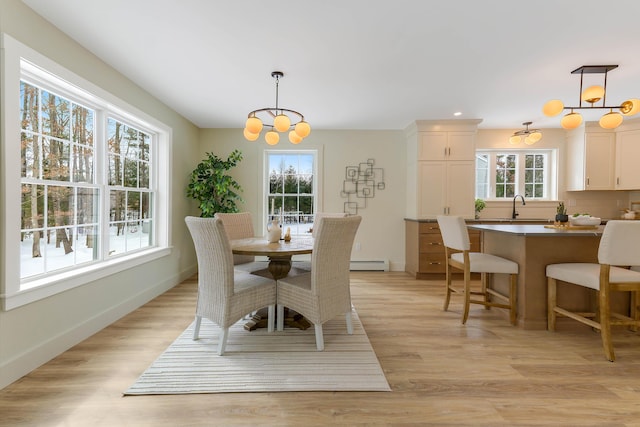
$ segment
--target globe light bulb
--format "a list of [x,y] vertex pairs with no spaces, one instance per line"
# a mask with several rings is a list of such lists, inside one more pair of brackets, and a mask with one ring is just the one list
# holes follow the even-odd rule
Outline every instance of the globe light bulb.
[[534,132],[530,134],[528,138],[534,143],[538,142],[542,137],[542,133],[540,132]]
[[274,127],[277,131],[281,132],[285,132],[286,131],[290,128],[291,124],[289,117],[284,114],[281,113],[276,116],[274,120]]
[[582,122],[582,118],[581,114],[573,112],[567,114],[562,118],[561,122],[561,126],[565,129],[574,129],[580,126]]
[[311,129],[309,124],[303,120],[301,121],[295,125],[295,131],[301,138],[305,138],[306,137],[310,134]]
[[258,139],[259,135],[259,133],[251,133],[246,127],[243,132],[245,138],[249,141],[254,141]]
[[622,123],[623,119],[622,114],[615,112],[609,112],[601,117],[599,121],[600,126],[605,129],[614,129],[618,127]]
[[278,144],[279,140],[279,134],[273,130],[269,131],[265,134],[265,139],[268,145],[274,145]]
[[262,130],[263,126],[262,121],[258,118],[254,116],[250,116],[247,120],[245,124],[245,129],[246,127],[247,131],[253,134],[259,134]]
[[515,145],[520,143],[521,139],[522,138],[518,135],[512,135],[509,139],[510,144],[511,144]]
[[563,111],[564,108],[564,104],[559,100],[551,100],[546,103],[543,107],[543,112],[546,116],[551,117],[555,116],[559,114]]
[[289,132],[289,141],[293,144],[298,144],[301,142],[303,138],[302,138],[293,130]]
[[605,92],[604,88],[598,85],[594,85],[589,87],[583,91],[580,98],[584,101],[592,104],[599,101],[604,96]]
[[637,114],[640,110],[640,99],[630,99],[621,104],[620,112],[624,115],[629,116]]

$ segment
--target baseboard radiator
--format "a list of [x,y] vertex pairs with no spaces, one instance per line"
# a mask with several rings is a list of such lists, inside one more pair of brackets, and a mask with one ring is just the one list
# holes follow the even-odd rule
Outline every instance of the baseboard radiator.
[[350,264],[350,271],[389,271],[389,260],[358,260],[356,261],[352,260]]

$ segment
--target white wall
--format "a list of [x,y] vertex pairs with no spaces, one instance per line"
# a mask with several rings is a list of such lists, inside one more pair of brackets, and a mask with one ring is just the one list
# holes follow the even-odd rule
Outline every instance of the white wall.
[[[340,196],[346,167],[365,162],[369,159],[375,159],[375,166],[384,169],[386,189],[376,190],[375,197],[368,200],[368,206],[357,213],[363,217],[356,239],[362,249],[352,252],[352,260],[389,260],[391,270],[404,271],[404,213],[406,184],[404,136],[402,131],[355,131],[351,130],[337,131],[312,130],[312,134],[296,147],[286,140],[279,143],[274,149],[318,149],[323,157],[321,210],[327,212],[342,212],[345,199]],[[243,188],[244,210],[254,213],[256,218],[262,202],[262,185],[263,153],[269,146],[261,139],[252,143],[245,140],[240,129],[202,129],[200,136],[200,155],[202,159],[207,151],[225,158],[236,148],[243,152],[244,160],[231,172]],[[262,232],[262,224],[253,224],[257,233]]]
[[[192,243],[184,222],[184,216],[196,213],[195,206],[183,196],[189,173],[197,162],[198,129],[193,125],[91,54],[36,14],[19,0],[1,0],[0,5],[0,30],[66,68],[169,126],[173,130],[172,171],[165,171],[173,176],[171,193],[173,210],[171,227],[173,248],[170,255],[149,263],[27,305],[8,311],[0,311],[0,389],[131,311],[191,275],[195,270],[196,261]],[[3,211],[16,207],[2,206]],[[17,139],[8,139],[2,143],[13,142]]]

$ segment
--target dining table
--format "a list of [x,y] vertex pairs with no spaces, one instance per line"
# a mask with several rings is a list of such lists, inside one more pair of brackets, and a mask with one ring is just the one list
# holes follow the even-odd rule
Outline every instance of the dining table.
[[240,255],[261,256],[265,256],[269,259],[268,270],[274,280],[278,280],[287,276],[291,269],[291,264],[292,256],[297,255],[311,254],[313,249],[314,239],[311,237],[304,237],[294,238],[289,241],[280,240],[273,243],[264,238],[255,237],[253,238],[235,239],[230,241],[233,254]]
[[[235,239],[230,241],[232,253],[238,255],[261,256],[266,256],[269,260],[267,270],[274,280],[278,280],[288,276],[291,270],[293,255],[300,255],[311,254],[313,250],[314,241],[313,237],[300,237],[294,238],[288,241],[280,240],[277,242],[269,242],[266,238],[254,237],[252,238]],[[311,325],[302,315],[291,310],[285,309],[285,314],[284,325],[294,327],[300,329],[306,329]],[[267,314],[266,310],[260,310],[250,321],[245,324],[245,329],[252,330],[258,327],[267,327]]]

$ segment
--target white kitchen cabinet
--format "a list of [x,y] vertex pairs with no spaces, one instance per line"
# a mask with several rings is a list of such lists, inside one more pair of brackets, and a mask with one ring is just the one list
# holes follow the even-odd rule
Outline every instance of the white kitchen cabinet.
[[420,132],[419,139],[419,147],[418,160],[475,160],[475,132]]
[[640,190],[640,130],[632,130],[630,131],[621,131],[616,134],[616,162],[615,173],[616,177],[615,186],[616,190]]
[[415,197],[407,197],[407,218],[434,218],[438,215],[460,215],[469,219],[474,219],[475,179],[475,138],[477,126],[482,120],[443,120],[439,121],[416,121],[407,131],[407,195],[415,194]]
[[586,131],[579,129],[569,134],[567,141],[567,191],[596,190],[614,190],[615,150],[615,133],[611,131],[604,131],[598,127],[592,132],[587,125]]
[[475,163],[471,161],[420,161],[418,167],[419,174],[418,191],[420,196],[418,208],[418,216],[422,218],[430,218],[440,215],[460,215],[466,218],[474,218],[474,195]]

